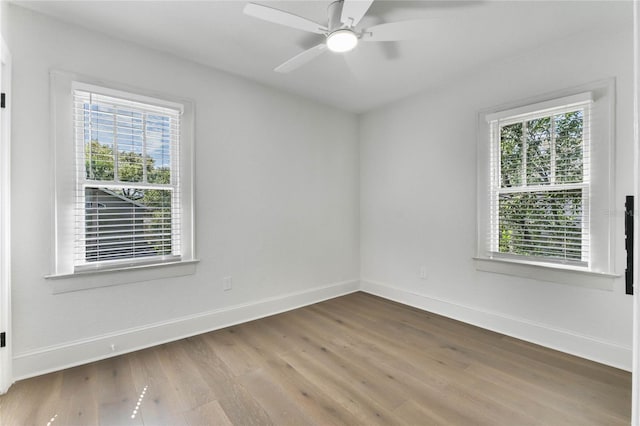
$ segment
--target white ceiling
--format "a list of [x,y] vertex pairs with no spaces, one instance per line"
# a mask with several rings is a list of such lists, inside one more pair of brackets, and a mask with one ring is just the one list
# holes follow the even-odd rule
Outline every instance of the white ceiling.
[[[344,109],[360,112],[432,87],[475,66],[523,52],[559,39],[590,31],[607,31],[632,27],[632,1],[454,1],[404,1],[376,0],[359,27],[411,19],[425,19],[425,37],[421,40],[397,42],[361,43],[354,51],[344,54],[327,52],[312,62],[288,74],[274,73],[273,68],[305,49],[323,41],[324,37],[262,21],[242,13],[244,1],[14,1],[19,5],[56,17],[62,20],[159,50],[215,68],[237,74]],[[327,21],[326,9],[330,1],[283,1],[253,0],[257,3],[285,10],[322,23]]]

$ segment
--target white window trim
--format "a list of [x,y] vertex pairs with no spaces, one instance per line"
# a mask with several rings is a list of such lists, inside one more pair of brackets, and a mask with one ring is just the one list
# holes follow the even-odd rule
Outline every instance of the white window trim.
[[[193,204],[194,184],[193,130],[194,112],[193,102],[161,94],[154,93],[68,72],[53,70],[50,74],[51,102],[51,133],[54,139],[54,204],[52,261],[50,274],[44,277],[52,279],[52,289],[54,293],[169,277],[194,273],[197,260],[195,255],[194,212]],[[182,219],[182,261],[143,265],[125,263],[121,267],[101,269],[74,271],[73,259],[75,222],[73,212],[75,202],[74,195],[76,186],[75,163],[75,141],[72,116],[73,96],[73,88],[79,87],[100,88],[100,93],[140,102],[154,103],[155,99],[163,99],[163,105],[175,105],[183,111],[181,128],[180,161],[180,182],[181,198],[180,207]],[[151,271],[159,270],[154,266],[163,266],[161,277]],[[83,277],[83,281],[74,279],[65,284],[66,278]],[[92,274],[96,275],[90,279],[86,278]]]
[[[478,270],[571,285],[593,288],[612,290],[614,282],[619,275],[614,272],[615,223],[614,206],[614,170],[613,166],[615,133],[615,79],[611,78],[568,89],[481,111],[478,115],[477,154],[477,239],[475,265]],[[493,256],[489,249],[490,217],[490,150],[491,146],[490,131],[490,123],[497,119],[526,114],[572,103],[585,102],[590,96],[593,101],[591,111],[607,119],[591,129],[591,190],[590,233],[591,257],[589,266],[585,268],[527,259],[517,259],[497,257]]]
[[593,93],[589,91],[580,93],[531,104],[527,104],[523,106],[500,111],[493,113],[485,114],[484,119],[489,123],[498,120],[503,120],[508,117],[515,122],[519,121],[520,117],[527,116],[534,112],[539,112],[541,116],[546,116],[560,105],[565,109],[569,109],[572,107],[593,101]]

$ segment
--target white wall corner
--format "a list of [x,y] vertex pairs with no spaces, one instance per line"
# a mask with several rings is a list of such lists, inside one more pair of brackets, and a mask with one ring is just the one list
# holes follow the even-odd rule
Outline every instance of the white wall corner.
[[123,354],[250,321],[284,312],[355,292],[359,290],[360,282],[356,279],[316,287],[305,291],[290,293],[253,302],[210,311],[111,333],[19,353],[13,356],[13,366],[14,380],[19,380]]
[[551,326],[512,316],[471,306],[463,305],[453,301],[410,292],[387,284],[362,278],[360,290],[367,293],[480,327],[499,333],[537,344],[627,371],[632,371],[632,348],[564,329],[555,328]]

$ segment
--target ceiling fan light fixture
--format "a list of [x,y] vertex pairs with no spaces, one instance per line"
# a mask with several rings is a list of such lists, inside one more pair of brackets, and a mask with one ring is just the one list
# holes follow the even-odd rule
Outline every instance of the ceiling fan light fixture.
[[353,49],[357,46],[358,42],[358,38],[354,32],[350,30],[346,29],[341,29],[335,31],[328,35],[327,40],[327,47],[330,51],[340,53],[347,52]]

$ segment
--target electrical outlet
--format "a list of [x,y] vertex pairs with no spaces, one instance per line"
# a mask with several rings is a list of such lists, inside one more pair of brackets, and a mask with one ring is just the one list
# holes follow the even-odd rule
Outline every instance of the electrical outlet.
[[425,280],[427,279],[427,267],[425,266],[420,266],[419,271],[419,278]]
[[226,276],[228,277],[223,277],[223,289],[224,291],[228,291],[232,289],[233,285],[233,280],[231,276]]

